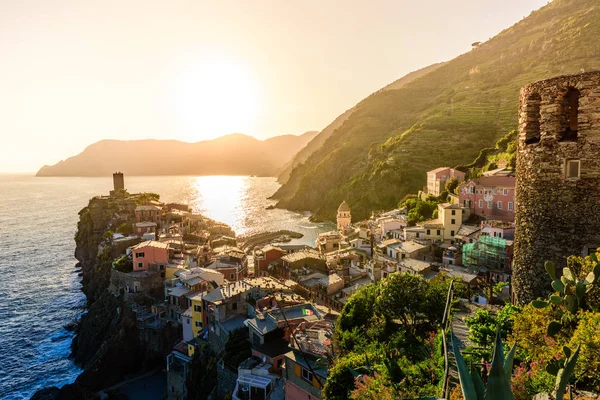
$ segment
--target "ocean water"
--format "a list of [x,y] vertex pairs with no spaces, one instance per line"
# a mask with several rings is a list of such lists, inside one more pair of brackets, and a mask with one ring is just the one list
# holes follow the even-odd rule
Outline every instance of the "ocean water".
[[[92,196],[110,193],[113,178],[38,178],[22,175],[0,175],[0,399],[28,399],[38,389],[51,385],[60,386],[72,382],[80,372],[69,357],[72,334],[63,327],[77,318],[85,308],[85,298],[80,290],[80,279],[75,271],[74,238],[79,210],[84,207]],[[236,176],[182,177],[126,177],[125,184],[129,192],[151,191],[160,194],[163,201],[189,203],[195,211],[203,213],[211,218],[228,224],[240,235],[269,230],[288,229],[303,233],[304,237],[292,242],[313,245],[318,233],[333,228],[333,224],[309,222],[307,216],[283,210],[265,210],[273,201],[267,199],[279,186],[275,179]]]

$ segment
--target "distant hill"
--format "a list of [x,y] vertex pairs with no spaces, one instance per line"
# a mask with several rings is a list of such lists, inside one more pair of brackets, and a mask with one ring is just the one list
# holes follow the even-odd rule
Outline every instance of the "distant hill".
[[[353,219],[362,219],[375,210],[389,209],[407,194],[416,192],[426,183],[425,171],[441,166],[453,166],[470,163],[483,148],[490,147],[509,131],[517,128],[519,89],[527,83],[560,75],[600,69],[600,3],[596,0],[555,0],[476,48],[398,87],[393,84],[367,97],[352,109],[351,115],[343,114],[343,122],[324,140],[323,131],[308,144],[322,142],[310,155],[295,165],[286,182],[274,196],[279,201],[277,206],[295,210],[310,210],[319,218],[332,219],[339,204],[345,199],[352,208]],[[305,148],[296,157],[304,155]]]
[[144,175],[243,175],[276,176],[277,172],[302,148],[315,136],[318,132],[307,132],[299,136],[291,135],[278,136],[262,141],[244,134],[232,134],[210,140],[193,143],[188,143],[172,140],[134,140],[130,141],[110,140],[103,140],[89,146],[81,153],[51,166],[43,166],[35,176],[105,176],[119,170],[127,175],[139,176]]

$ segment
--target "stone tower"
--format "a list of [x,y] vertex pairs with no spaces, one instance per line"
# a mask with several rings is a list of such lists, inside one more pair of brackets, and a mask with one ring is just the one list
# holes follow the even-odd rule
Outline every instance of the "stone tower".
[[342,231],[351,224],[351,211],[349,205],[344,200],[338,208],[337,213],[337,227],[339,231]]
[[123,190],[125,189],[124,182],[124,177],[123,173],[119,172],[115,172],[117,173],[113,173],[113,185],[114,189],[110,192],[111,196],[116,196],[119,192],[119,190]]
[[513,274],[513,285],[517,301],[522,303],[543,295],[550,290],[550,279],[544,269],[544,261],[553,260],[561,270],[569,255],[586,255],[592,250],[600,246],[600,71],[577,75],[559,77],[530,84],[522,88],[520,95],[520,109],[517,154],[516,195],[516,223]]

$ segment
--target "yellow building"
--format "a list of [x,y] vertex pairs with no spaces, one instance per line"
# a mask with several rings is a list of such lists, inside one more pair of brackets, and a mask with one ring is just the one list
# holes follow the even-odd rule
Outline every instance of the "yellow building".
[[192,331],[194,337],[198,337],[202,331],[204,327],[203,301],[202,300],[206,292],[202,292],[204,293],[199,293],[187,298],[191,301],[192,315]]
[[438,219],[427,221],[417,224],[425,230],[425,239],[430,240],[454,240],[457,232],[462,224],[463,213],[463,209],[456,204],[444,203],[442,204],[438,204]]
[[461,207],[455,204],[446,203],[438,205],[438,218],[441,222],[443,226],[444,240],[453,240],[460,227],[462,224],[462,215],[463,211]]

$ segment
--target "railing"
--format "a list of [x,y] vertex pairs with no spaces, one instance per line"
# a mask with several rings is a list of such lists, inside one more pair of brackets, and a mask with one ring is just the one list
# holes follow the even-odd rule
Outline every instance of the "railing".
[[452,304],[454,295],[453,280],[451,280],[448,290],[447,297],[442,324],[442,337],[444,356],[444,373],[443,378],[441,398],[447,398],[448,391],[449,375],[449,362],[448,355],[447,334],[451,329],[451,316]]

